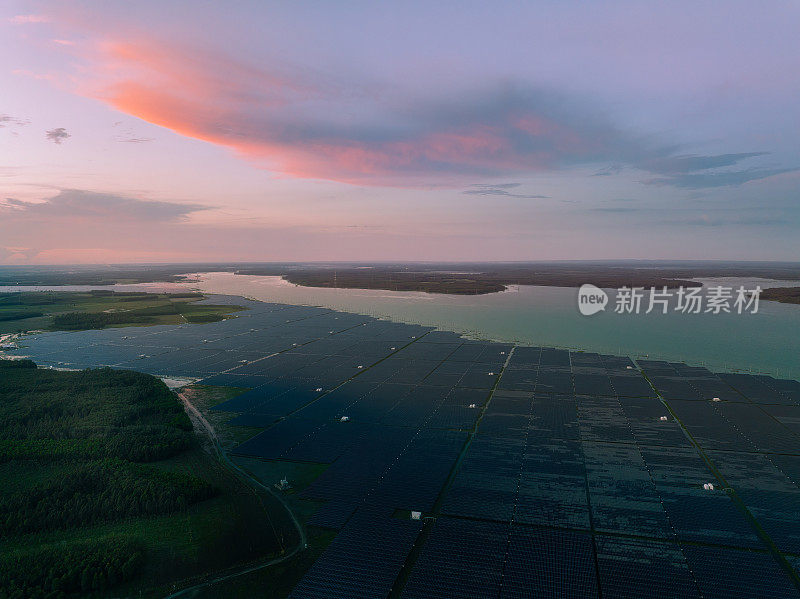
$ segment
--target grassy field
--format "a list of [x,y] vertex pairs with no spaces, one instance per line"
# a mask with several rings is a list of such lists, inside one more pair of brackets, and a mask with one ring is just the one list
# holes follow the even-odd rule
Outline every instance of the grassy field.
[[22,292],[0,293],[0,333],[11,333],[34,330],[75,330],[111,327],[214,322],[221,320],[244,308],[238,306],[202,304],[198,303],[204,296],[196,292],[161,294],[97,290],[86,292]]
[[[96,597],[113,596],[159,597],[242,564],[256,563],[281,554],[292,542],[293,527],[273,516],[275,498],[255,491],[223,467],[216,457],[202,449],[176,397],[159,381],[150,375],[105,369],[75,373],[36,369],[29,363],[0,361],[0,472],[0,596]],[[75,446],[67,458],[41,450],[39,443],[47,440]],[[153,451],[142,451],[141,446],[150,444]],[[133,439],[133,444],[120,443],[120,439]]]

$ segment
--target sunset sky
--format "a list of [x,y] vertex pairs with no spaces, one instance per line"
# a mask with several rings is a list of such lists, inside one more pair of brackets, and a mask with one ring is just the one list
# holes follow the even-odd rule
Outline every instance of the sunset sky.
[[800,248],[800,3],[793,1],[582,2],[562,0],[512,3],[444,2],[8,2],[0,3],[0,264],[202,261],[339,260],[526,260],[623,258],[799,260]]

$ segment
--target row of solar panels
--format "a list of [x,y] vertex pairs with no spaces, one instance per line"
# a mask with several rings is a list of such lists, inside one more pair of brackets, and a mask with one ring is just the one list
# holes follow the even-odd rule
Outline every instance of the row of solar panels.
[[[419,522],[399,520],[366,508],[355,515],[291,593],[293,599],[365,598],[386,597],[393,592],[405,599],[462,599],[466,597],[513,599],[536,597],[605,597],[638,599],[642,597],[684,598],[691,597],[717,598],[798,597],[798,592],[787,575],[766,551],[742,551],[711,546],[610,536],[496,522],[483,522],[441,516],[421,534]],[[406,563],[416,545],[421,547],[412,567]]]

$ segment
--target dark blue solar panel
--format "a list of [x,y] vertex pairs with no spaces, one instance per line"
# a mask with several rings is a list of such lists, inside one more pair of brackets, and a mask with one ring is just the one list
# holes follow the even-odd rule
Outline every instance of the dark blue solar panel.
[[680,548],[676,543],[651,541],[639,539],[627,539],[598,535],[595,537],[600,583],[603,596],[624,599],[638,599],[642,597],[662,598],[666,599],[700,597],[699,591]]
[[260,414],[243,413],[228,420],[226,424],[245,427],[266,428],[272,425],[278,418],[277,416]]
[[687,544],[681,546],[689,567],[693,572],[703,597],[713,599],[729,598],[733,599],[772,598],[796,598],[800,595],[787,574],[769,553],[737,550]]
[[579,395],[610,396],[615,395],[615,391],[608,376],[604,374],[584,374],[576,373],[574,377],[575,393]]
[[317,428],[319,424],[313,421],[301,419],[288,419],[279,422],[272,427],[260,433],[232,450],[234,454],[271,459],[278,459],[294,445]]
[[635,446],[623,444],[584,442],[583,447],[585,457],[593,525],[596,530],[660,538],[672,537],[672,533],[658,493],[639,451]]
[[551,598],[570,597],[592,598],[598,596],[598,589],[593,546],[591,536],[579,533],[513,525],[511,529],[500,594],[501,599]]
[[325,503],[314,513],[307,523],[309,525],[317,526],[325,528],[339,529],[343,527],[356,509],[358,504],[355,500],[336,499]]
[[508,543],[508,524],[472,521],[441,517],[436,522],[412,570],[401,596],[405,599],[462,599],[466,597],[497,597],[500,590],[501,577]]
[[611,382],[617,395],[621,397],[655,397],[655,393],[649,383],[639,374],[620,374],[610,374]]
[[417,536],[421,525],[420,521],[402,520],[373,513],[368,510],[359,510],[347,523],[321,556],[311,567],[289,596],[298,599],[328,599],[332,598],[353,599],[370,599],[387,596]]

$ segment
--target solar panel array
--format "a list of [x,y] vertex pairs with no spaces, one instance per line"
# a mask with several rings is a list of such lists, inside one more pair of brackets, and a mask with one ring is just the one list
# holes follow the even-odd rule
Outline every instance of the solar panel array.
[[[682,364],[537,347],[468,340],[452,333],[318,308],[253,302],[240,298],[216,296],[207,301],[245,304],[250,309],[220,323],[39,334],[28,338],[22,352],[43,365],[79,368],[109,365],[176,377],[201,378],[203,384],[243,388],[240,394],[213,409],[230,415],[229,425],[263,429],[233,450],[235,457],[329,465],[298,496],[320,506],[306,524],[336,531],[336,537],[295,588],[292,598],[365,597],[797,597],[800,560],[800,382],[743,374],[718,374]],[[411,512],[422,512],[422,521],[408,518]]]

